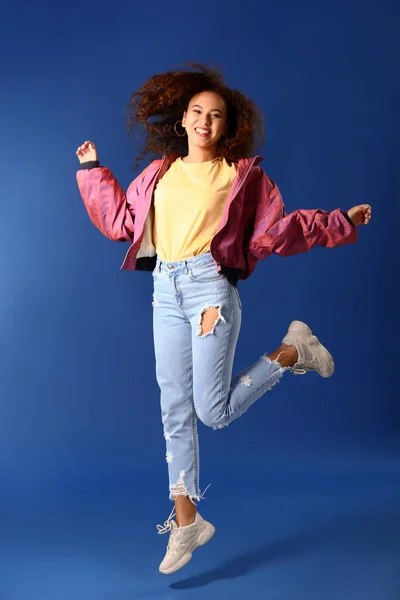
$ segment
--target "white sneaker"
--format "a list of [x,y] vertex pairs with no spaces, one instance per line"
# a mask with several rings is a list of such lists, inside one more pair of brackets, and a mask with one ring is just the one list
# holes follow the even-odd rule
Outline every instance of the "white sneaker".
[[311,329],[304,323],[300,321],[293,321],[290,325],[287,335],[283,339],[282,343],[293,346],[297,349],[298,355],[298,360],[293,366],[288,368],[295,374],[304,374],[309,371],[315,371],[321,376],[326,378],[331,376],[334,371],[334,363],[331,355],[327,349],[321,344],[316,336],[312,334]]
[[171,520],[174,515],[174,509],[170,516],[163,526],[157,525],[159,534],[163,534],[170,530],[170,536],[166,554],[159,567],[159,571],[163,574],[170,574],[182,568],[191,560],[193,551],[200,546],[205,545],[213,536],[215,532],[214,526],[210,523],[204,520],[198,512],[194,522],[188,526],[178,527],[175,521]]

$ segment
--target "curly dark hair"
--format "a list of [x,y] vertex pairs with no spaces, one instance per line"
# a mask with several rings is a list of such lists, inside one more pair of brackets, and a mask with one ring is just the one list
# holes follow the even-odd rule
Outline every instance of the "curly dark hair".
[[204,91],[212,91],[217,93],[226,101],[228,131],[217,144],[217,158],[224,158],[229,162],[235,162],[240,158],[251,156],[257,146],[263,142],[263,118],[255,103],[239,91],[226,87],[220,70],[210,68],[202,65],[187,63],[188,70],[178,70],[155,75],[145,82],[140,89],[134,92],[131,98],[132,102],[127,107],[127,129],[130,137],[135,126],[140,122],[144,127],[147,133],[140,155],[135,161],[136,166],[147,154],[158,155],[186,155],[188,151],[188,137],[178,137],[174,130],[174,124],[182,119],[183,112],[187,111],[190,100],[197,94]]

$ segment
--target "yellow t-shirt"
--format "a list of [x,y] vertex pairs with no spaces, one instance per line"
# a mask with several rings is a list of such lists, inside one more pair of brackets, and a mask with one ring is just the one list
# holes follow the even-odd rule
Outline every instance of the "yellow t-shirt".
[[154,202],[155,213],[153,233],[153,239],[157,254],[164,261],[180,261],[209,251],[211,242],[217,230],[234,180],[236,176],[236,167],[233,163],[230,167],[225,159],[208,161],[201,163],[186,163],[179,157],[171,166],[155,187]]

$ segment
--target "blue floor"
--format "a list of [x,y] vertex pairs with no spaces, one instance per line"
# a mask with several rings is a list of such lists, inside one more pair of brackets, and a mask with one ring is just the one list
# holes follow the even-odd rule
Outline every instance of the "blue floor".
[[158,499],[148,481],[143,492],[110,482],[101,491],[88,484],[50,496],[26,495],[1,501],[0,600],[112,600],[196,598],[302,600],[398,600],[400,596],[400,458],[369,455],[363,458],[337,458],[286,460],[273,465],[253,464],[239,486],[234,471],[224,470],[224,484],[212,485],[201,507],[202,514],[216,525],[217,533],[210,543],[197,551],[187,567],[171,576],[161,576],[157,570],[167,542],[167,536],[158,536],[154,526],[167,518],[170,505]]

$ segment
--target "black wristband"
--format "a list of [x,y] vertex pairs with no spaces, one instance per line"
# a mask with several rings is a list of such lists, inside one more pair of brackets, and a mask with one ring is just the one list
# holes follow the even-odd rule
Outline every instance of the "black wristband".
[[98,168],[100,165],[98,160],[96,161],[87,161],[83,163],[81,163],[80,168],[80,170],[89,170],[94,168]]
[[348,221],[350,224],[354,226],[354,224],[350,217],[349,216],[347,211],[341,211],[342,213]]

